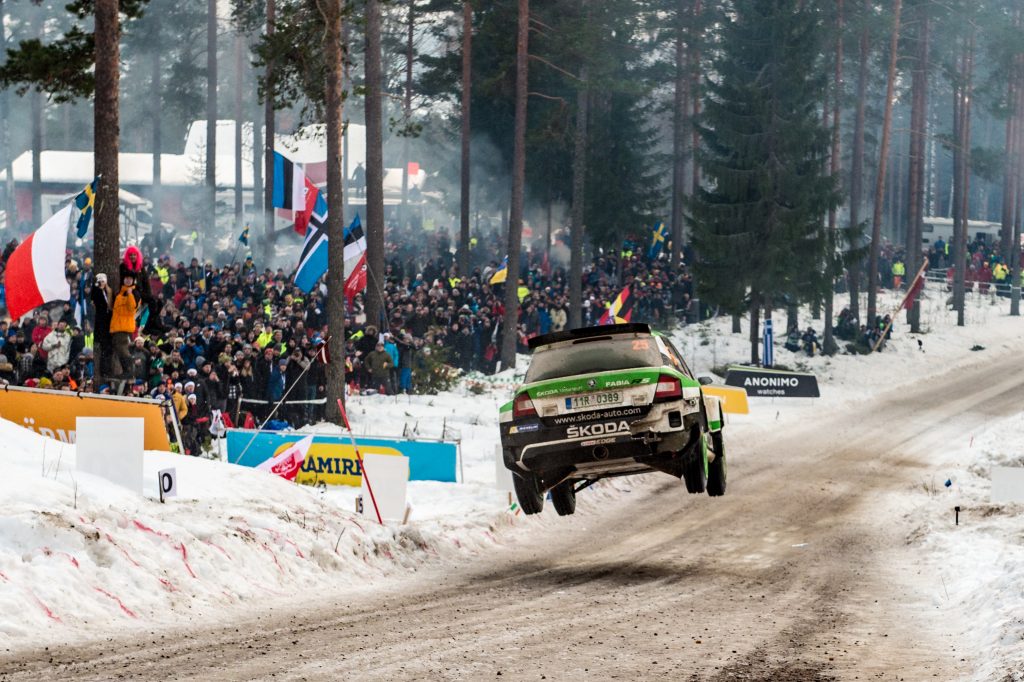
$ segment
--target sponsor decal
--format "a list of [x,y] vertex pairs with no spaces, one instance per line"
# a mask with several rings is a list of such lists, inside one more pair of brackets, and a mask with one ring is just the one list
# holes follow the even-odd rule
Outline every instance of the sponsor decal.
[[580,447],[591,447],[601,445],[614,443],[616,439],[614,437],[610,438],[604,438],[592,440],[584,441],[580,443]]
[[512,435],[519,433],[526,433],[538,431],[541,426],[537,423],[522,424],[524,425],[512,426],[509,430],[509,434]]
[[590,388],[595,388],[598,382],[594,379],[592,378],[587,381],[587,386]]
[[584,422],[605,420],[626,417],[638,416],[642,414],[646,408],[639,406],[614,409],[564,415],[552,418],[554,424],[559,425],[573,424]]
[[567,428],[566,432],[567,438],[582,438],[594,436],[629,434],[629,424],[625,420],[617,422],[599,423],[582,425],[578,426],[574,425]]

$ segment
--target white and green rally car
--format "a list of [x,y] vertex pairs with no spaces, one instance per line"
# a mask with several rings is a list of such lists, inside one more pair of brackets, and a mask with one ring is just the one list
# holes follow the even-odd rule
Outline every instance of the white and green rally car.
[[505,466],[511,470],[520,507],[527,515],[542,512],[545,493],[550,491],[552,503],[560,516],[574,513],[576,493],[604,477],[659,471],[683,478],[689,492],[721,496],[726,490],[726,463],[722,435],[723,420],[720,398],[703,395],[702,386],[710,380],[695,377],[668,338],[642,324],[621,324],[564,331],[536,337],[529,342],[534,354],[523,385],[516,392],[512,401],[500,407],[500,432]]

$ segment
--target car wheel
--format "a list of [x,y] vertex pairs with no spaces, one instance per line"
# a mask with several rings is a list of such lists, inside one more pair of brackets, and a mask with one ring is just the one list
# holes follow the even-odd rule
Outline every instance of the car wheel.
[[540,513],[543,508],[544,498],[540,486],[540,480],[537,476],[530,474],[513,473],[513,482],[519,505],[523,512],[528,515]]
[[705,438],[703,434],[696,445],[689,448],[689,452],[685,456],[683,468],[683,478],[688,492],[692,494],[704,493],[706,487],[708,471],[707,466],[707,447]]
[[707,492],[709,496],[720,496],[724,495],[726,491],[727,475],[727,463],[723,440],[723,436],[721,431],[711,434],[712,444],[712,448],[715,454],[715,458],[708,466]]
[[552,488],[550,492],[552,503],[557,513],[562,516],[572,515],[576,507],[576,497],[573,480],[567,480]]

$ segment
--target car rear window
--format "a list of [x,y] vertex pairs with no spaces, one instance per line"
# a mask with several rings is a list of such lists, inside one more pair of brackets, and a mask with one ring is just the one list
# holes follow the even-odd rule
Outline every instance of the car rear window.
[[625,336],[594,339],[590,339],[570,345],[535,352],[525,378],[528,383],[583,374],[625,369],[660,366],[662,361],[657,345],[652,337],[641,337]]

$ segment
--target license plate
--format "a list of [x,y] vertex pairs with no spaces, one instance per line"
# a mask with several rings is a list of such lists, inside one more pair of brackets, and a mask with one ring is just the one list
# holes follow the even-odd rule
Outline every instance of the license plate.
[[613,392],[595,393],[566,397],[564,405],[567,411],[589,409],[620,404],[623,400],[623,393],[616,391]]

